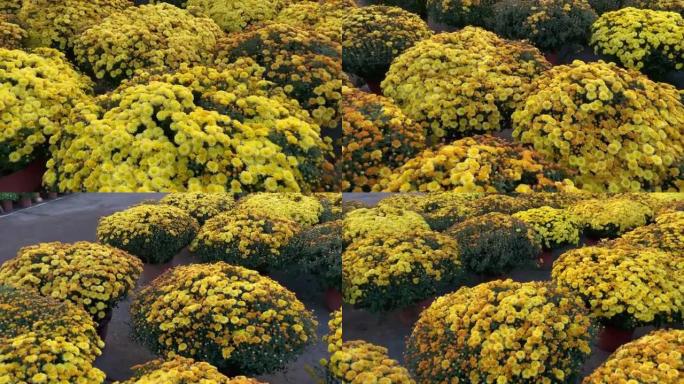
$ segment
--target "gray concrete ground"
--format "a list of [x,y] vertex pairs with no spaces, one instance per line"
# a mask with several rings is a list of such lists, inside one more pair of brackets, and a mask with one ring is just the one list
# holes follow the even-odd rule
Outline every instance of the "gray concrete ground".
[[[398,311],[376,314],[363,310],[356,309],[346,304],[343,308],[343,336],[345,340],[364,340],[388,348],[390,357],[402,362],[406,339],[411,333],[412,323],[417,317],[417,312],[412,319],[410,315],[407,322],[406,312]],[[513,270],[508,277],[516,281],[524,282],[550,280],[550,269],[545,269],[530,267]],[[590,357],[583,367],[581,373],[582,377],[590,373],[604,361],[610,355],[594,346]],[[391,194],[384,194],[344,193],[342,201],[360,201],[369,205],[375,205],[379,200]],[[464,284],[472,287],[480,282],[477,277],[471,276]],[[636,330],[634,337],[638,337],[653,329],[649,327],[643,327]],[[562,251],[554,251],[554,257],[558,257]],[[455,285],[452,290],[459,289]]]
[[[0,263],[13,257],[21,247],[41,242],[56,241],[66,242],[83,241],[96,241],[96,229],[98,218],[122,210],[145,199],[158,199],[162,194],[73,194],[0,217]],[[119,304],[115,310],[107,332],[103,354],[96,362],[96,366],[104,371],[110,381],[126,379],[131,375],[130,367],[156,358],[151,353],[130,338],[129,313],[130,297]],[[320,339],[316,344],[307,348],[300,358],[289,365],[286,371],[257,377],[263,381],[274,384],[298,384],[315,382],[307,371],[308,367],[317,367],[320,359],[326,357],[327,349]],[[318,337],[327,332],[328,312],[324,306],[321,292],[311,280],[301,276],[294,277],[283,274],[273,274],[272,277],[297,294],[298,298],[311,310],[313,310],[319,322]],[[183,250],[166,265],[146,265],[136,289],[139,289],[171,266],[192,263],[193,259],[187,250]]]

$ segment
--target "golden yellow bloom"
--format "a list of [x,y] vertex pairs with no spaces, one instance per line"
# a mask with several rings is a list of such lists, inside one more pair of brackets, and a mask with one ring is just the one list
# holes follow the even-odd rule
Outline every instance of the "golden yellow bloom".
[[21,48],[23,41],[27,36],[27,32],[21,27],[12,21],[14,20],[0,12],[0,48],[11,49],[17,49]]
[[614,237],[640,226],[647,224],[653,218],[653,210],[646,205],[631,199],[616,197],[605,197],[581,201],[569,207],[568,209],[570,213],[584,230],[593,236],[604,237]]
[[165,360],[160,359],[151,361],[144,364],[132,367],[134,374],[133,378],[120,382],[116,382],[116,384],[181,384],[190,383],[213,384],[266,384],[259,381],[242,376],[230,378],[220,373],[217,368],[208,363],[178,356]]
[[304,227],[309,227],[318,223],[323,212],[323,206],[316,197],[304,195],[300,193],[255,193],[247,196],[239,201],[236,210],[240,212],[263,217],[276,218],[281,218],[293,221]]
[[284,6],[285,0],[249,0],[233,1],[211,0],[187,0],[187,8],[197,7],[202,12],[211,18],[222,28],[227,32],[239,32],[252,25],[258,24],[273,19]]
[[165,204],[174,206],[187,212],[202,225],[208,219],[218,214],[223,213],[233,208],[235,201],[232,195],[225,193],[195,193],[187,192],[185,193],[172,193],[165,196],[158,203]]
[[567,244],[577,245],[579,243],[580,231],[580,227],[575,218],[567,210],[552,208],[547,206],[539,207],[515,213],[511,216],[521,220],[531,226],[538,241],[546,248],[554,248],[560,245]]
[[417,230],[430,230],[429,226],[423,218],[418,213],[407,210],[385,206],[371,208],[361,208],[349,211],[343,220],[343,237],[345,241],[350,242],[362,238],[371,234],[393,234],[412,233]]

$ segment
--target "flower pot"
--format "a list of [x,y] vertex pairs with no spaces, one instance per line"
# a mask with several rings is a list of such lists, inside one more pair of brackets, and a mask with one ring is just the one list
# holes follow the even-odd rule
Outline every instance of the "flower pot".
[[30,196],[23,196],[25,197],[21,197],[19,201],[18,201],[20,208],[28,208],[32,206],[32,201]]
[[105,313],[105,317],[101,319],[97,322],[97,328],[96,328],[98,336],[105,342],[109,323],[111,321],[113,312],[112,308],[108,308]]
[[598,346],[601,350],[612,353],[622,345],[632,340],[634,329],[629,329],[627,330],[608,325],[601,329],[599,333]]
[[342,295],[338,290],[333,288],[328,288],[324,293],[324,299],[326,308],[331,312],[338,310],[342,305],[343,300]]
[[553,255],[551,250],[543,250],[538,260],[540,268],[547,269],[551,269],[554,260],[553,259]]
[[593,246],[597,245],[600,241],[602,239],[595,237],[587,237],[584,242],[586,246]]
[[2,200],[0,203],[5,214],[12,212],[13,208],[13,202],[10,200]]
[[553,65],[555,66],[560,64],[560,60],[559,55],[557,51],[553,51],[555,52],[545,52],[544,55],[547,61]]
[[420,313],[417,309],[415,305],[411,305],[402,309],[398,312],[397,316],[401,324],[408,327],[412,327],[415,322],[417,321],[419,313]]
[[381,85],[381,80],[366,79],[366,83],[371,93],[373,93],[377,95],[383,95],[382,89],[380,83]]
[[31,163],[25,168],[5,176],[0,177],[0,191],[5,192],[30,192],[39,189],[42,183],[42,177],[46,170],[46,161],[42,159],[37,159]]

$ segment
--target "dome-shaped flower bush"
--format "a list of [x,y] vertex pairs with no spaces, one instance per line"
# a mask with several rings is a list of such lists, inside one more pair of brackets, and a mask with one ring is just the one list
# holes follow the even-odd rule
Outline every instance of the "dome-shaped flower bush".
[[125,381],[117,382],[115,384],[181,384],[192,383],[215,384],[263,384],[262,382],[242,376],[230,378],[219,372],[217,368],[208,363],[178,356],[166,360],[160,359],[151,361],[144,364],[133,367],[134,376]]
[[134,288],[143,266],[140,260],[119,249],[95,243],[79,242],[71,244],[52,242],[38,244],[20,249],[16,257],[5,262],[0,267],[0,284],[10,285],[35,291],[46,296],[80,305],[97,321],[105,318],[106,312],[110,310]]
[[345,302],[361,308],[367,308],[372,311],[386,311],[407,306],[436,294],[438,287],[453,281],[461,275],[461,270],[458,246],[453,238],[436,232],[423,230],[405,234],[369,234],[365,237],[352,242],[342,255],[343,270],[342,283]]
[[470,25],[483,26],[488,18],[492,15],[493,7],[497,0],[427,0],[427,12],[429,17],[434,20],[456,28],[460,28]]
[[647,9],[677,12],[684,15],[684,0],[588,0],[591,5],[596,11],[600,15],[606,12],[619,10],[628,7],[632,7],[642,9]]
[[324,128],[336,128],[339,124],[339,102],[342,98],[341,91],[344,76],[341,64],[342,50],[339,42],[333,40],[321,33],[280,23],[272,23],[260,28],[253,28],[242,33],[229,35],[218,42],[216,62],[220,64],[227,64],[241,57],[250,57],[265,68],[264,77],[282,87],[288,96],[297,100],[303,108],[309,111],[315,121]]
[[282,10],[274,20],[279,23],[283,23],[295,26],[301,28],[309,29],[328,36],[334,41],[338,42],[342,40],[342,17],[348,13],[353,8],[357,6],[354,0],[319,0],[317,1],[306,1],[294,2]]
[[429,135],[439,139],[448,139],[477,132],[497,131],[504,128],[511,112],[523,103],[525,94],[530,90],[531,81],[550,65],[536,48],[526,43],[504,40],[492,33],[476,27],[467,27],[457,32],[437,34],[430,38],[417,43],[393,61],[386,78],[382,83],[384,95],[391,98],[408,116],[428,129]]
[[571,295],[568,290],[543,282],[520,283],[507,280],[487,283],[471,288],[462,288],[455,292],[439,298],[421,314],[408,340],[406,358],[409,369],[420,384],[441,382],[490,383],[567,383],[570,378],[578,373],[583,361],[589,357],[593,330],[590,317],[582,307],[581,299]]
[[326,289],[332,288],[341,291],[342,271],[342,255],[344,247],[344,242],[342,238],[343,228],[342,220],[334,220],[302,230],[291,239],[286,251],[290,254],[285,258],[289,260],[290,267],[304,274],[314,276],[319,285]]
[[547,71],[535,81],[525,102],[513,115],[514,137],[523,143],[530,144],[547,159],[578,171],[575,181],[581,189],[597,192],[611,192],[667,189],[671,180],[682,176],[679,168],[684,161],[684,107],[675,88],[661,83],[655,83],[636,71],[624,70],[612,63],[575,61],[570,65],[557,66]]
[[420,16],[425,19],[427,15],[427,0],[366,0],[366,4],[370,4],[385,5],[399,7]]
[[27,36],[27,32],[21,27],[15,23],[7,16],[0,13],[0,48],[9,49],[18,49],[22,47],[23,41]]
[[176,207],[161,204],[159,205],[139,205],[100,218],[97,229],[97,235],[98,241],[124,250],[148,263],[164,263],[168,261],[183,248],[188,245],[195,235],[199,227],[197,221],[185,211]]
[[76,72],[63,55],[56,50],[45,48],[38,49],[30,53],[23,51],[0,48],[0,116],[2,116],[2,128],[0,132],[0,175],[21,168],[36,157],[42,157],[45,153],[52,136],[57,134],[68,122],[71,109],[86,99],[91,85],[90,80]]
[[667,329],[654,331],[638,339],[623,345],[600,366],[582,381],[583,384],[607,384],[623,382],[628,383],[633,382],[642,383],[677,384],[684,380],[684,336],[684,330]]
[[663,251],[673,255],[678,258],[684,259],[684,211],[679,211],[665,214],[657,218],[655,223],[637,228],[624,234],[619,238],[615,240],[612,244],[619,247],[643,247]]
[[113,13],[121,11],[134,5],[132,0],[23,0],[21,9],[17,16],[29,34],[29,44],[33,46],[44,46],[57,48],[61,50],[72,49],[75,41],[79,35],[92,26],[98,25],[107,17]]
[[282,218],[293,221],[304,227],[309,227],[318,223],[324,207],[316,197],[304,195],[300,193],[255,193],[245,197],[238,202],[236,209],[241,212],[267,217]]
[[556,190],[571,189],[572,183],[565,178],[571,174],[563,168],[544,160],[540,154],[530,149],[494,136],[484,135],[460,139],[433,149],[427,149],[390,173],[382,176],[374,187],[373,191],[400,192],[418,191],[423,192],[450,191],[463,192],[505,192],[540,190]]
[[381,200],[377,206],[392,206],[396,208],[408,209],[420,213],[429,225],[432,230],[438,231],[442,231],[459,222],[476,214],[469,205],[470,202],[479,198],[483,194],[475,193],[437,192],[425,194],[394,194]]
[[568,210],[552,208],[547,206],[539,207],[515,213],[511,216],[528,224],[533,230],[538,241],[544,248],[551,249],[566,244],[576,245],[579,243],[580,231],[580,227],[575,218]]
[[283,7],[286,1],[282,0],[231,0],[227,1],[223,0],[188,0],[186,5],[188,8],[192,7],[196,7],[205,14],[210,17],[226,32],[238,32],[243,30],[251,25],[258,24],[273,19]]
[[455,239],[457,243],[462,264],[469,271],[480,274],[499,275],[509,272],[515,267],[534,262],[540,251],[540,245],[537,241],[533,228],[524,222],[507,214],[497,212],[493,212],[484,215],[471,218],[456,224],[448,229],[445,233]]
[[591,45],[597,53],[614,57],[625,67],[636,69],[657,77],[670,70],[681,70],[684,66],[684,47],[680,44],[684,37],[684,18],[677,13],[644,9],[638,9],[630,7],[603,14],[592,26]]
[[110,15],[78,36],[75,40],[73,49],[78,64],[97,78],[116,83],[122,79],[131,77],[137,69],[157,67],[176,69],[180,67],[182,63],[193,64],[205,62],[210,59],[218,39],[222,34],[221,29],[209,18],[194,16],[187,11],[165,3],[128,8]]
[[291,240],[301,229],[296,222],[283,218],[269,217],[244,211],[220,214],[206,221],[197,234],[190,246],[191,251],[204,261],[222,261],[255,269],[265,270],[282,268],[290,263],[285,257],[291,254],[286,250]]
[[66,127],[58,149],[53,151],[44,182],[61,190],[114,191],[197,191],[243,193],[253,191],[292,191],[309,190],[319,183],[324,170],[325,156],[332,150],[329,141],[321,138],[320,129],[299,106],[262,77],[264,69],[249,59],[242,59],[217,70],[203,66],[185,67],[174,73],[143,72],[117,90],[80,109],[74,122]]
[[345,241],[350,242],[367,236],[373,234],[392,234],[413,233],[418,230],[426,230],[430,229],[427,223],[420,214],[412,211],[386,206],[371,208],[360,208],[348,212],[343,220],[343,237]]
[[378,177],[387,172],[402,165],[425,148],[424,129],[404,115],[402,111],[388,99],[384,97],[364,92],[355,88],[343,87],[342,114],[343,118],[342,125],[343,134],[341,143],[342,151],[341,165],[343,178],[342,187],[345,191],[369,192],[376,183]]
[[86,311],[75,305],[39,295],[33,292],[0,285],[0,352],[0,383],[58,383],[103,384],[106,374],[93,366],[93,362],[100,354],[104,344],[97,334],[95,324]]
[[545,51],[556,51],[564,47],[579,48],[584,46],[589,39],[592,24],[597,18],[597,14],[586,0],[504,0],[498,1],[494,7],[492,16],[486,24],[488,28],[505,38],[514,39],[527,39],[538,48]]
[[276,371],[283,368],[315,340],[317,322],[295,295],[274,281],[253,271],[240,267],[220,262],[209,264],[196,264],[177,267],[164,273],[141,291],[131,306],[134,336],[158,355],[180,355],[209,363],[224,371],[236,371],[246,374],[257,374]]
[[207,220],[219,214],[230,211],[235,206],[235,201],[232,195],[224,193],[198,193],[187,192],[183,193],[172,193],[165,196],[158,203],[174,206],[183,210],[190,214],[201,226]]
[[344,52],[343,59],[343,66],[346,71],[368,79],[381,80],[389,68],[394,59],[417,42],[430,37],[432,33],[425,22],[416,15],[397,7],[379,5],[353,8],[342,18],[342,44]]
[[637,326],[682,321],[684,312],[684,275],[680,272],[684,266],[684,261],[665,252],[643,248],[619,247],[584,247],[565,252],[553,263],[552,278],[557,284],[574,291],[581,297],[594,316],[600,319],[603,323],[629,329]]
[[597,237],[614,237],[638,227],[645,225],[653,218],[653,211],[646,205],[637,201],[621,198],[606,198],[602,199],[593,199],[581,201],[569,207],[568,209],[570,213],[587,234]]

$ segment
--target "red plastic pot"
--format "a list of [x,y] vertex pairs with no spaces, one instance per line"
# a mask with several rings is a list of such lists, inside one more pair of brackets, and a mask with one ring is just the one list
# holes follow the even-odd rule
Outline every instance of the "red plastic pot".
[[600,241],[602,239],[598,238],[592,237],[587,237],[584,242],[587,246],[592,246],[597,245]]
[[32,201],[30,196],[24,196],[23,198],[22,196],[18,202],[20,207],[23,208],[28,208],[32,206]]
[[436,298],[434,297],[429,297],[414,304],[406,307],[400,310],[398,314],[398,317],[401,323],[406,326],[411,326],[415,323],[422,312],[424,310],[432,304]]
[[551,63],[551,64],[555,66],[560,64],[560,61],[558,52],[545,52],[544,55],[547,61]]
[[619,328],[612,326],[605,326],[599,333],[598,345],[601,350],[612,353],[622,345],[631,341],[634,333],[634,329],[627,330]]
[[12,212],[13,208],[13,202],[10,200],[4,200],[0,202],[0,203],[4,212],[4,213],[8,213]]
[[328,288],[324,293],[324,297],[325,305],[328,310],[332,312],[338,310],[342,305],[343,300],[342,295],[338,290],[333,288]]
[[552,251],[550,250],[543,250],[539,258],[540,269],[541,268],[549,269],[552,267],[553,263],[553,258]]
[[99,320],[97,324],[97,333],[100,338],[105,342],[106,338],[109,322],[111,321],[112,317],[112,308],[108,308],[103,319]]
[[374,80],[366,79],[366,83],[368,87],[371,92],[377,95],[383,95],[382,89],[380,83],[381,85],[381,81],[377,80]]
[[7,192],[31,192],[40,188],[42,183],[42,177],[46,170],[46,160],[40,159],[32,162],[25,168],[8,175],[0,177],[0,191]]

